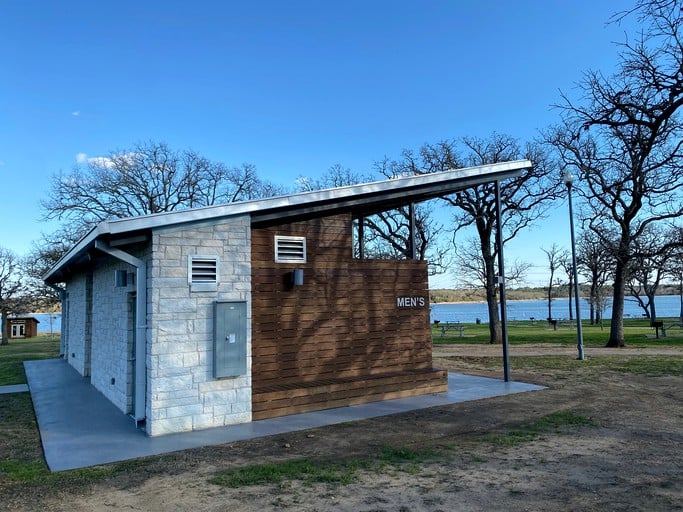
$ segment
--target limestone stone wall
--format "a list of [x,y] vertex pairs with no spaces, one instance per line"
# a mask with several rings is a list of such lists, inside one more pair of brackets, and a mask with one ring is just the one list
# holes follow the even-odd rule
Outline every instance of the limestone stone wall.
[[[248,215],[208,223],[154,230],[148,280],[147,405],[147,433],[153,436],[168,433],[203,429],[251,421],[251,260],[250,219]],[[217,379],[213,377],[213,307],[216,300],[247,302],[247,374],[239,377]],[[205,291],[192,290],[188,280],[188,261],[193,256],[218,256],[218,283],[214,290]]]
[[133,399],[133,348],[134,340],[132,328],[134,306],[132,293],[136,291],[132,279],[128,279],[128,285],[124,287],[115,287],[115,270],[123,270],[133,275],[136,268],[114,258],[109,257],[98,263],[93,273],[92,333],[91,384],[124,413],[130,413]]
[[78,274],[70,278],[66,283],[67,299],[67,308],[68,312],[66,316],[63,320],[67,325],[66,331],[67,335],[65,346],[66,351],[65,356],[69,364],[77,370],[80,375],[84,375],[86,358],[85,350],[86,306],[85,294],[86,290],[86,279],[85,274]]

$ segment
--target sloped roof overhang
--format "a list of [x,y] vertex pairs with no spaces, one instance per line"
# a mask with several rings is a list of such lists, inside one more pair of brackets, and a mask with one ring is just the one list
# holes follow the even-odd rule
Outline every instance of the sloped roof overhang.
[[97,240],[133,239],[143,233],[147,233],[157,229],[186,224],[216,220],[249,214],[253,226],[290,222],[350,211],[355,218],[370,215],[402,206],[452,194],[481,184],[499,181],[519,176],[523,170],[532,167],[530,160],[519,160],[421,175],[400,177],[376,182],[294,194],[228,204],[104,221],[97,225],[63,256],[43,278],[47,283],[56,283],[63,279],[68,267],[88,257],[89,251],[93,249]]

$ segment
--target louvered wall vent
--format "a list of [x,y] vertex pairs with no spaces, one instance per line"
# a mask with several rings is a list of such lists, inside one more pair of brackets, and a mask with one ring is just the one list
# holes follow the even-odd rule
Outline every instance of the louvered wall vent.
[[208,291],[215,290],[218,282],[218,266],[219,262],[217,256],[190,256],[188,273],[189,275],[189,280],[192,290],[197,291]]
[[306,263],[306,241],[305,237],[284,236],[275,236],[275,261],[278,263]]

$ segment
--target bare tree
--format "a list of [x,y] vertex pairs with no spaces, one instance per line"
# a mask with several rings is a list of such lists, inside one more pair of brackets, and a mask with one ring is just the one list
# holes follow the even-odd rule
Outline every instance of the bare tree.
[[681,1],[640,0],[634,10],[623,15],[637,16],[643,25],[643,31],[634,42],[625,42],[621,48],[618,71],[607,78],[601,72],[589,71],[579,85],[583,97],[576,103],[565,95],[562,104],[563,122],[548,138],[559,150],[566,165],[578,170],[582,189],[590,215],[589,227],[599,237],[611,236],[616,230],[615,262],[611,327],[607,346],[618,347],[624,344],[623,325],[625,290],[632,264],[634,243],[649,227],[664,224],[683,215],[683,129],[678,112],[683,103],[683,41],[679,34]]
[[[465,241],[455,244],[455,268],[457,269],[454,273],[456,277],[456,282],[459,287],[472,290],[480,290],[485,289],[487,272],[486,267],[478,239],[474,238],[468,238]],[[524,280],[532,264],[516,259],[511,261],[506,261],[505,275],[507,284],[514,286]]]
[[568,302],[568,319],[573,322],[574,310],[573,296],[574,292],[574,276],[572,259],[571,254],[567,249],[563,249],[558,256],[558,262],[559,266],[564,272],[564,273],[567,278]]
[[[678,247],[674,250],[674,254],[669,265],[669,275],[674,279],[678,281],[679,287],[680,308],[679,319],[683,328],[683,247]],[[677,236],[683,240],[683,228],[679,228]]]
[[0,312],[2,337],[1,335],[0,345],[7,345],[9,342],[8,316],[13,313],[23,313],[25,306],[25,294],[26,290],[21,273],[19,258],[13,252],[6,248],[0,247]]
[[53,176],[50,198],[41,203],[47,218],[56,218],[90,227],[105,219],[136,216],[257,198],[278,193],[277,187],[258,179],[255,168],[248,164],[231,168],[203,157],[191,150],[178,151],[169,148],[164,142],[150,142],[136,144],[132,149],[111,152],[107,157],[90,158],[76,166],[69,174],[59,173]]
[[[527,158],[534,163],[533,168],[525,170],[520,177],[506,181],[501,188],[501,220],[504,244],[514,238],[518,233],[544,215],[551,201],[565,192],[557,176],[557,169],[542,146],[536,143],[528,143],[523,149],[513,137],[495,133],[487,139],[468,137],[455,141],[442,141],[436,144],[423,146],[417,153],[407,150],[403,152],[400,160],[387,162],[385,166],[395,175],[432,173],[463,167],[489,164]],[[442,198],[453,208],[453,231],[457,232],[472,227],[477,233],[485,277],[484,286],[488,308],[490,341],[496,343],[502,340],[498,303],[497,270],[497,249],[494,242],[496,223],[495,184],[485,184]]]
[[229,167],[221,163],[212,161],[191,150],[173,150],[162,142],[137,143],[132,149],[112,151],[107,157],[90,158],[78,163],[69,174],[60,172],[53,176],[50,196],[40,203],[47,219],[59,219],[64,223],[57,232],[45,236],[32,250],[33,265],[29,269],[34,278],[50,262],[54,263],[83,235],[102,220],[143,215],[273,196],[284,193],[281,187],[259,179],[254,166],[246,163],[238,167]]
[[[363,241],[355,240],[355,255],[360,255],[360,244],[362,241],[365,257],[378,259],[408,259],[412,257],[412,244],[415,243],[416,258],[428,261],[430,275],[442,274],[448,267],[448,249],[440,244],[443,228],[434,218],[432,214],[433,201],[428,201],[414,206],[415,228],[413,241],[410,236],[410,212],[407,206],[375,214],[363,218]],[[376,180],[377,176],[356,173],[336,163],[322,177],[315,179],[300,176],[297,181],[299,190],[308,191],[353,185]],[[378,163],[378,171],[383,171],[382,166]],[[390,177],[383,173],[382,178]]]
[[553,291],[553,286],[555,283],[555,273],[560,267],[560,262],[562,255],[562,249],[557,244],[553,244],[549,249],[540,248],[546,255],[548,262],[549,275],[547,291],[547,303],[548,315],[547,319],[550,323],[553,319],[552,311]]
[[577,261],[578,271],[588,278],[590,284],[589,301],[591,325],[602,324],[602,313],[605,309],[606,295],[605,287],[612,274],[612,247],[605,247],[603,240],[590,230],[583,230],[577,244]]
[[59,303],[60,299],[59,293],[54,289],[46,285],[42,278],[81,237],[86,234],[85,226],[75,223],[68,223],[56,231],[48,234],[43,233],[41,239],[33,242],[31,250],[21,261],[25,281],[28,292],[32,297],[37,308],[48,309],[53,307]]
[[675,241],[678,235],[677,230],[666,230],[655,227],[651,227],[643,232],[641,236],[634,242],[632,252],[631,264],[627,286],[632,298],[643,310],[645,315],[652,323],[657,320],[655,296],[662,281],[670,272],[670,262],[676,257],[676,246],[670,242]]

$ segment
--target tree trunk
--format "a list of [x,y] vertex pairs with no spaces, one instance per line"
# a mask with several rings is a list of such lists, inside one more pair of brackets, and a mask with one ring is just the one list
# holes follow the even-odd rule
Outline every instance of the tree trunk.
[[590,325],[596,325],[599,320],[598,315],[596,315],[596,307],[598,303],[598,298],[596,278],[594,276],[591,282],[590,295]]
[[8,332],[9,328],[8,317],[8,313],[4,308],[1,313],[1,338],[0,345],[9,345],[9,337]]
[[649,306],[649,313],[651,322],[653,322],[657,321],[656,309],[655,302],[655,295],[654,293],[648,294]]
[[[502,327],[500,323],[500,317],[496,292],[494,290],[493,293],[488,289],[486,294],[489,319],[490,343],[495,344],[502,342]],[[495,290],[495,282],[494,284],[494,288]]]
[[490,338],[489,342],[492,344],[502,343],[502,329],[500,323],[500,318],[498,306],[496,280],[496,260],[490,249],[486,251],[486,247],[490,248],[490,240],[482,241],[482,253],[485,269],[485,274],[486,278],[485,287],[487,306],[489,318],[489,326]]
[[606,347],[621,347],[625,346],[624,339],[623,321],[624,315],[625,285],[626,283],[626,267],[619,257],[617,260],[615,271],[612,310],[612,316],[610,326],[610,335]]

